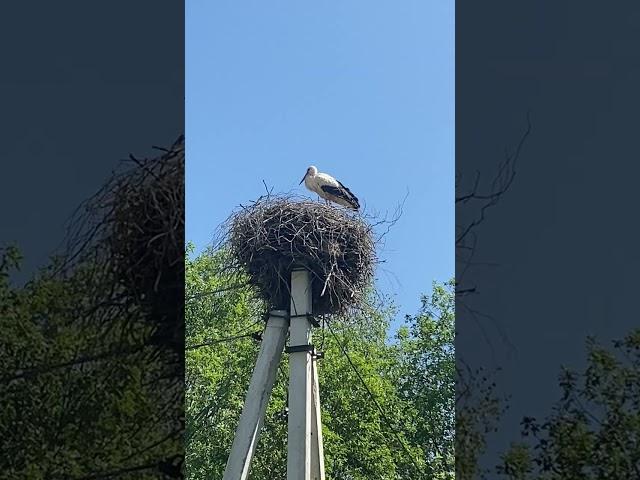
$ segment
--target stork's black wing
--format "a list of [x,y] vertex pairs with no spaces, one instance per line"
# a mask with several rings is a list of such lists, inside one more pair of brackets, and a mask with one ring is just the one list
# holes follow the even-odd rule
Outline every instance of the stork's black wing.
[[330,194],[343,199],[349,203],[356,210],[360,208],[359,202],[356,196],[352,194],[350,190],[338,181],[339,187],[328,185],[322,185],[320,188],[324,191]]

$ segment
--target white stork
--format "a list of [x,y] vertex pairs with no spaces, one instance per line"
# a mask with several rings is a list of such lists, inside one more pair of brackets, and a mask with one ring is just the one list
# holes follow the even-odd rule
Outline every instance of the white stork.
[[311,190],[327,201],[331,201],[357,211],[360,206],[358,200],[347,187],[331,176],[324,173],[319,173],[315,166],[310,166],[306,172],[300,183],[304,182],[307,189]]

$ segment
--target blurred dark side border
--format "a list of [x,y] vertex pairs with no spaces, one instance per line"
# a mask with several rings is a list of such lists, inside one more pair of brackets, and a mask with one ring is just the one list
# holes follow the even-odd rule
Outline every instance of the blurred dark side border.
[[628,1],[600,4],[576,1],[479,2],[464,0],[456,1],[456,281],[456,351],[458,375],[456,442],[457,478],[640,478],[640,451],[638,444],[640,334],[637,310],[637,289],[639,272],[637,202],[639,170],[637,138],[640,103],[640,3]]
[[6,136],[2,153],[0,242],[0,478],[93,479],[139,478],[143,479],[182,478],[184,408],[184,2],[125,1],[73,2],[24,1],[3,6],[0,38],[3,66],[0,76],[0,127]]

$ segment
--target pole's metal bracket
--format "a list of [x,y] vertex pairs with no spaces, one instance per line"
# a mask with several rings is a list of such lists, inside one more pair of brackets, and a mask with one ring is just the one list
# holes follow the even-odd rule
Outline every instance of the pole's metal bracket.
[[285,348],[285,352],[288,353],[306,352],[313,353],[315,349],[313,345],[311,344],[305,344],[307,345],[286,346]]
[[324,352],[320,352],[315,349],[314,345],[310,344],[305,345],[287,346],[285,348],[285,352],[288,353],[306,352],[310,353],[313,357],[320,358],[324,358]]

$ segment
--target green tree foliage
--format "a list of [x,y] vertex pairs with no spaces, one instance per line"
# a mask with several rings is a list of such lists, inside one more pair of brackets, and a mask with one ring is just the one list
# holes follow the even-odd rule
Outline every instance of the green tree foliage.
[[[354,318],[332,318],[328,327],[315,329],[313,343],[326,355],[318,364],[327,479],[331,480],[453,478],[453,409],[454,399],[453,302],[452,283],[434,286],[433,295],[424,298],[420,313],[406,318],[405,325],[390,339],[390,324],[396,312],[390,305],[370,305]],[[224,252],[208,250],[195,257],[190,245],[186,263],[187,333],[186,471],[189,479],[221,478],[227,460],[260,342],[250,335],[261,331],[264,325],[264,305],[237,275],[228,278],[222,270]],[[286,445],[287,359],[285,354],[274,388],[251,471],[252,479],[272,479],[286,477]]]
[[515,480],[534,479],[538,480],[573,479],[623,479],[640,478],[640,328],[627,335],[623,340],[614,342],[613,349],[608,349],[598,344],[591,337],[587,342],[587,367],[580,373],[566,369],[562,371],[559,380],[562,396],[554,406],[549,416],[541,422],[526,416],[523,421],[523,441],[516,443],[503,457],[503,462],[496,470],[505,477]]
[[402,370],[397,378],[399,389],[398,393],[408,408],[413,410],[408,420],[423,419],[417,423],[406,424],[406,429],[412,432],[411,443],[422,446],[427,457],[427,468],[433,478],[438,478],[437,472],[445,478],[453,469],[455,461],[453,448],[455,413],[455,361],[453,348],[455,327],[453,281],[442,285],[434,283],[432,296],[422,298],[422,308],[418,315],[406,317],[407,325],[401,328],[397,334],[398,342],[397,350]]

